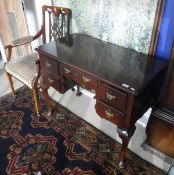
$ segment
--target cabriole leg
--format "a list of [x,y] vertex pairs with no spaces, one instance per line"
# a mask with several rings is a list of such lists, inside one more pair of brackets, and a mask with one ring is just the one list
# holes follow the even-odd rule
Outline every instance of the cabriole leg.
[[130,130],[129,131],[122,129],[124,128],[117,128],[117,131],[119,136],[122,140],[122,145],[121,150],[119,156],[119,167],[121,168],[125,168],[125,155],[129,141],[132,136],[133,135],[136,128],[135,126]]
[[49,91],[45,88],[41,87],[43,93],[48,106],[48,112],[49,110],[48,115],[49,117],[52,113],[52,110],[51,103],[48,92]]

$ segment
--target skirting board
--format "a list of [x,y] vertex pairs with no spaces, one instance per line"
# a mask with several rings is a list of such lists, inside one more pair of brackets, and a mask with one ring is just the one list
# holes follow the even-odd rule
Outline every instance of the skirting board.
[[[146,141],[141,145],[143,146],[141,146],[143,150],[149,152],[154,155],[158,157],[168,163],[172,165],[174,165],[174,159],[171,157],[159,151],[148,144],[147,145]],[[173,173],[172,175],[174,175]]]

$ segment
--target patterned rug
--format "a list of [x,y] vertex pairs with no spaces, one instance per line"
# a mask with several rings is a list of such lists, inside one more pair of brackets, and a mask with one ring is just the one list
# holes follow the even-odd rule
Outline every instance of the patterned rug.
[[40,99],[42,113],[40,117],[36,115],[32,97],[30,90],[24,86],[16,91],[16,95],[15,99],[11,94],[9,94],[0,98],[0,175],[7,175],[5,174],[13,175],[32,174],[40,171],[42,175],[123,175],[161,175],[165,173],[137,156],[128,150],[126,156],[127,164],[125,169],[119,169],[117,163],[118,159],[118,155],[120,148],[120,144],[110,138],[100,131],[81,119],[77,116],[59,104],[53,101],[54,111],[52,116],[49,119],[46,114],[47,109],[44,100]]

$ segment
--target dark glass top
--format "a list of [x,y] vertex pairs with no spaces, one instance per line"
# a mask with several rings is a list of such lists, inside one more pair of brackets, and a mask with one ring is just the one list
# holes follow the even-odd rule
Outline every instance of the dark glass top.
[[156,75],[166,66],[167,62],[158,58],[154,58],[144,54],[136,52],[136,51],[129,49],[113,44],[105,42],[87,35],[81,34],[73,34],[71,36],[70,43],[59,41],[55,41],[38,47],[36,50],[42,53],[45,53],[53,57],[57,60],[70,64],[86,71],[100,78],[122,87],[125,85],[123,84],[130,85],[127,89],[131,90],[131,88],[135,89],[135,92],[139,92],[148,82],[152,80],[155,75]]

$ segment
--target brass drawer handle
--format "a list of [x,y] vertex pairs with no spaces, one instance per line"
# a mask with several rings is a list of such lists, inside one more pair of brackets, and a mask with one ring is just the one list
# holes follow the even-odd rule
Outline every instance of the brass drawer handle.
[[97,92],[93,89],[90,90],[95,93]]
[[105,113],[108,118],[110,118],[114,116],[115,115],[109,112],[110,111],[105,110]]
[[90,78],[87,78],[84,76],[82,77],[84,82],[90,82],[91,81]]
[[48,78],[48,81],[50,84],[54,82],[51,78]]
[[46,62],[46,66],[47,68],[51,68],[51,64],[48,62]]
[[115,96],[111,95],[112,94],[107,93],[107,99],[111,100],[115,99]]
[[64,66],[64,71],[67,75],[68,74],[72,71],[71,70],[65,67]]

